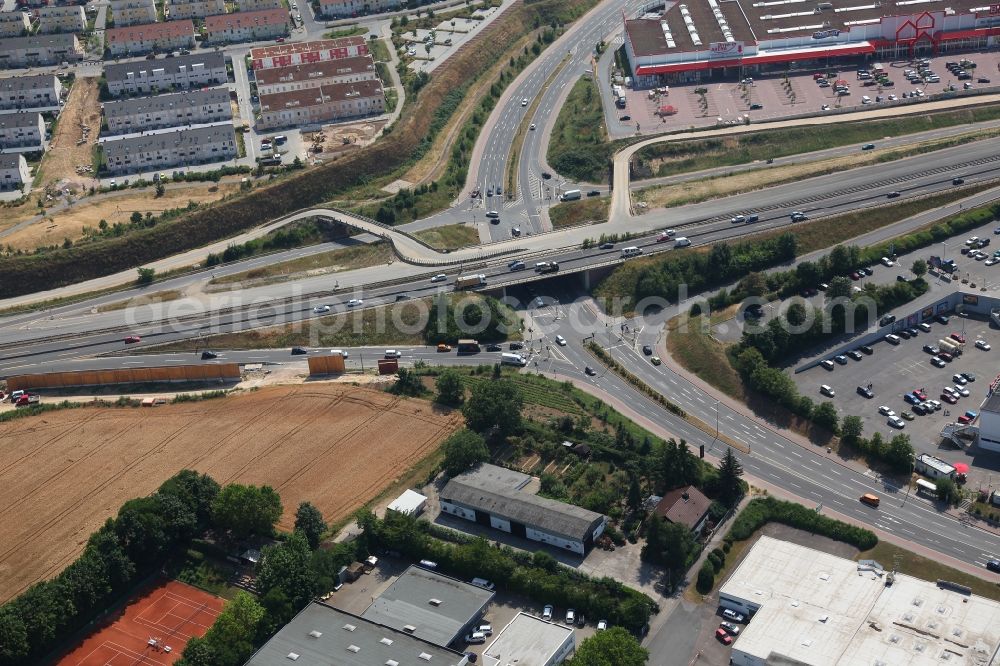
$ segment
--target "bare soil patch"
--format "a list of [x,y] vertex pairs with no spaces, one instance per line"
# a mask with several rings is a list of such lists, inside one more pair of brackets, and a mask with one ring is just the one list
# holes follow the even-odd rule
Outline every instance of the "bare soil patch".
[[77,78],[70,91],[67,101],[59,118],[52,142],[40,166],[42,177],[38,184],[43,187],[55,183],[66,183],[85,188],[96,185],[96,180],[87,172],[78,172],[77,167],[87,167],[92,165],[92,146],[96,143],[101,126],[98,79],[93,77]]
[[8,600],[36,581],[54,576],[80,553],[88,537],[129,498],[150,494],[165,479],[185,467],[208,473],[222,484],[233,482],[272,485],[281,495],[285,510],[279,527],[291,530],[297,504],[308,499],[334,523],[378,495],[381,490],[438,447],[443,438],[460,426],[460,413],[439,410],[427,402],[396,397],[380,391],[343,384],[319,383],[294,386],[276,386],[226,398],[148,408],[86,408],[66,410],[0,424],[0,602]]

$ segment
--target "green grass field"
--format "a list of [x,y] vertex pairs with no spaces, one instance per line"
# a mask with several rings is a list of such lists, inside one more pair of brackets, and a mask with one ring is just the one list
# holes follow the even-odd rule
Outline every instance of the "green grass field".
[[413,235],[436,249],[455,249],[479,243],[479,234],[477,229],[473,226],[461,224],[453,224],[415,232]]
[[598,182],[604,180],[608,172],[608,163],[613,149],[608,140],[597,84],[588,78],[582,78],[576,82],[560,112],[553,129],[547,153],[547,162],[559,172],[575,180]]
[[554,229],[558,229],[586,224],[598,224],[607,222],[611,197],[600,197],[598,198],[586,198],[575,201],[563,202],[549,208],[549,216]]

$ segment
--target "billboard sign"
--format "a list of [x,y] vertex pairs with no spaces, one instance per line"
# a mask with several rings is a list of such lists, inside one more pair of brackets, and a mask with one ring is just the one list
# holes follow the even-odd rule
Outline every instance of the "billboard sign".
[[813,33],[812,38],[817,40],[821,39],[825,39],[833,37],[837,37],[841,34],[839,29],[829,29],[818,31]]
[[991,4],[989,7],[989,16],[995,16],[1000,15],[1000,4]]
[[722,58],[743,57],[744,42],[740,41],[738,42],[714,42],[710,44],[709,54],[711,58]]

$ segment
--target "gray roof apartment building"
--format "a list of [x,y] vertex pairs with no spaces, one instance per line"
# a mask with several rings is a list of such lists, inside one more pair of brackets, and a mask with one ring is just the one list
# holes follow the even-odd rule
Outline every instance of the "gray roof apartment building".
[[240,11],[252,11],[281,8],[281,0],[237,0],[237,5]]
[[320,12],[322,16],[333,18],[358,16],[394,10],[400,8],[401,0],[319,0]]
[[466,635],[481,620],[494,596],[492,591],[420,567],[411,565],[378,596],[362,614],[363,618],[374,623],[390,627],[437,645],[446,646]]
[[261,115],[257,126],[262,129],[295,126],[319,125],[324,123],[383,113],[385,106],[384,94],[380,81],[372,80],[352,83],[327,85],[316,88],[260,96]]
[[249,659],[246,666],[284,666],[291,663],[297,666],[384,666],[466,666],[468,659],[464,654],[431,643],[409,634],[362,618],[319,602],[312,602],[282,628]]
[[283,8],[278,8],[228,14],[216,16],[210,16],[205,19],[205,27],[207,34],[207,42],[218,44],[266,39],[289,35],[289,18],[288,11]]
[[165,52],[185,48],[192,48],[195,44],[195,35],[193,22],[189,19],[112,28],[105,31],[106,46],[112,56],[133,55],[155,52]]
[[50,74],[20,76],[0,79],[0,110],[41,109],[58,109],[62,90],[62,85],[57,76]]
[[16,189],[21,189],[25,184],[30,183],[31,179],[30,172],[25,159],[20,153],[0,153],[0,190],[8,191]]
[[157,21],[158,15],[154,0],[111,0],[111,13],[115,27],[121,27],[153,23]]
[[55,65],[64,62],[75,62],[81,60],[84,54],[78,39],[75,34],[53,34],[51,35],[36,35],[28,37],[16,37],[0,39],[0,68],[19,68],[29,66]]
[[44,120],[41,114],[35,111],[16,113],[0,114],[0,150],[19,149],[19,153],[27,149],[44,150],[46,133]]
[[224,14],[226,11],[224,0],[170,0],[167,5],[166,12],[167,20],[174,20],[188,18],[201,18],[218,14]]
[[39,18],[39,32],[44,34],[57,33],[77,33],[86,31],[86,18],[83,6],[77,5],[69,5],[67,6],[52,6],[42,7],[37,10]]
[[338,59],[262,70],[255,72],[258,94],[263,95],[315,88],[328,85],[379,79],[372,55],[365,55]]
[[194,87],[227,84],[228,78],[224,53],[212,51],[207,52],[154,61],[142,61],[122,63],[109,63],[105,65],[105,76],[110,94],[114,96],[141,94]]
[[26,34],[30,27],[30,21],[27,13],[19,10],[8,12],[0,12],[0,37],[11,37],[20,36]]
[[529,475],[488,464],[483,464],[474,469],[451,479],[440,493],[441,512],[449,514],[521,537],[582,555],[586,553],[606,528],[606,516],[580,507],[538,496],[524,490],[531,479]]
[[237,157],[237,149],[234,128],[232,124],[178,130],[105,141],[100,143],[106,168],[111,175],[155,171],[160,169],[225,161]]
[[232,110],[228,88],[212,88],[214,89],[186,91],[156,96],[107,102],[103,105],[104,117],[110,134],[121,134],[168,127],[219,122],[232,120]]

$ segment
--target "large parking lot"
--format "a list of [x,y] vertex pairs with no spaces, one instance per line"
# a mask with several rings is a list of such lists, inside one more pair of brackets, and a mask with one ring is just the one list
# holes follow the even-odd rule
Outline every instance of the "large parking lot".
[[[856,415],[863,417],[866,437],[878,431],[888,439],[900,432],[910,435],[911,442],[918,453],[939,453],[939,434],[943,426],[954,421],[967,410],[978,411],[996,371],[995,349],[985,350],[975,347],[979,339],[993,347],[1000,345],[1000,332],[985,321],[970,317],[950,316],[947,325],[936,321],[929,323],[930,332],[917,328],[918,334],[895,345],[882,341],[870,345],[872,354],[860,353],[836,357],[831,366],[818,365],[793,376],[801,393],[813,397],[815,401],[832,400],[841,416]],[[940,348],[939,339],[951,339],[952,334],[965,337],[964,352],[937,368],[931,362],[934,357],[924,346]],[[927,414],[918,413],[921,409],[904,400],[904,396],[916,390],[922,390],[930,401],[937,401],[941,407]],[[942,396],[946,386],[960,394],[954,404],[949,404]],[[889,425],[892,415],[879,412],[883,406],[892,411],[903,427]],[[833,398],[820,393],[824,384],[834,390]],[[870,387],[873,396],[869,399],[857,389]],[[964,383],[955,377],[967,373],[971,380]]]
[[[1000,84],[1000,52],[951,54],[929,58],[928,70],[940,80],[921,79],[920,83],[912,83],[904,76],[907,70],[916,70],[918,66],[911,61],[895,61],[882,63],[892,87],[881,87],[873,79],[861,80],[856,71],[872,64],[853,67],[810,68],[792,72],[786,77],[784,73],[759,74],[745,84],[737,79],[670,85],[667,93],[651,96],[648,90],[625,89],[626,109],[616,109],[616,117],[628,117],[624,124],[639,127],[640,133],[655,133],[673,129],[715,125],[721,122],[738,122],[746,114],[754,121],[818,112],[823,109],[856,108],[906,102],[911,94],[920,89],[925,100],[945,91],[951,86],[960,91],[968,84],[971,88],[997,88]],[[966,70],[972,77],[967,80],[959,80],[946,67],[945,63],[972,60],[976,66]],[[821,87],[813,77],[820,73],[832,76],[829,87]],[[837,80],[847,83],[849,94],[840,97],[834,90]],[[659,107],[674,106],[676,114],[661,117],[656,114]],[[604,103],[614,106],[609,84],[605,88]],[[870,97],[870,104],[863,104],[863,96]],[[990,79],[981,83],[979,78]],[[695,91],[703,89],[704,94]]]

